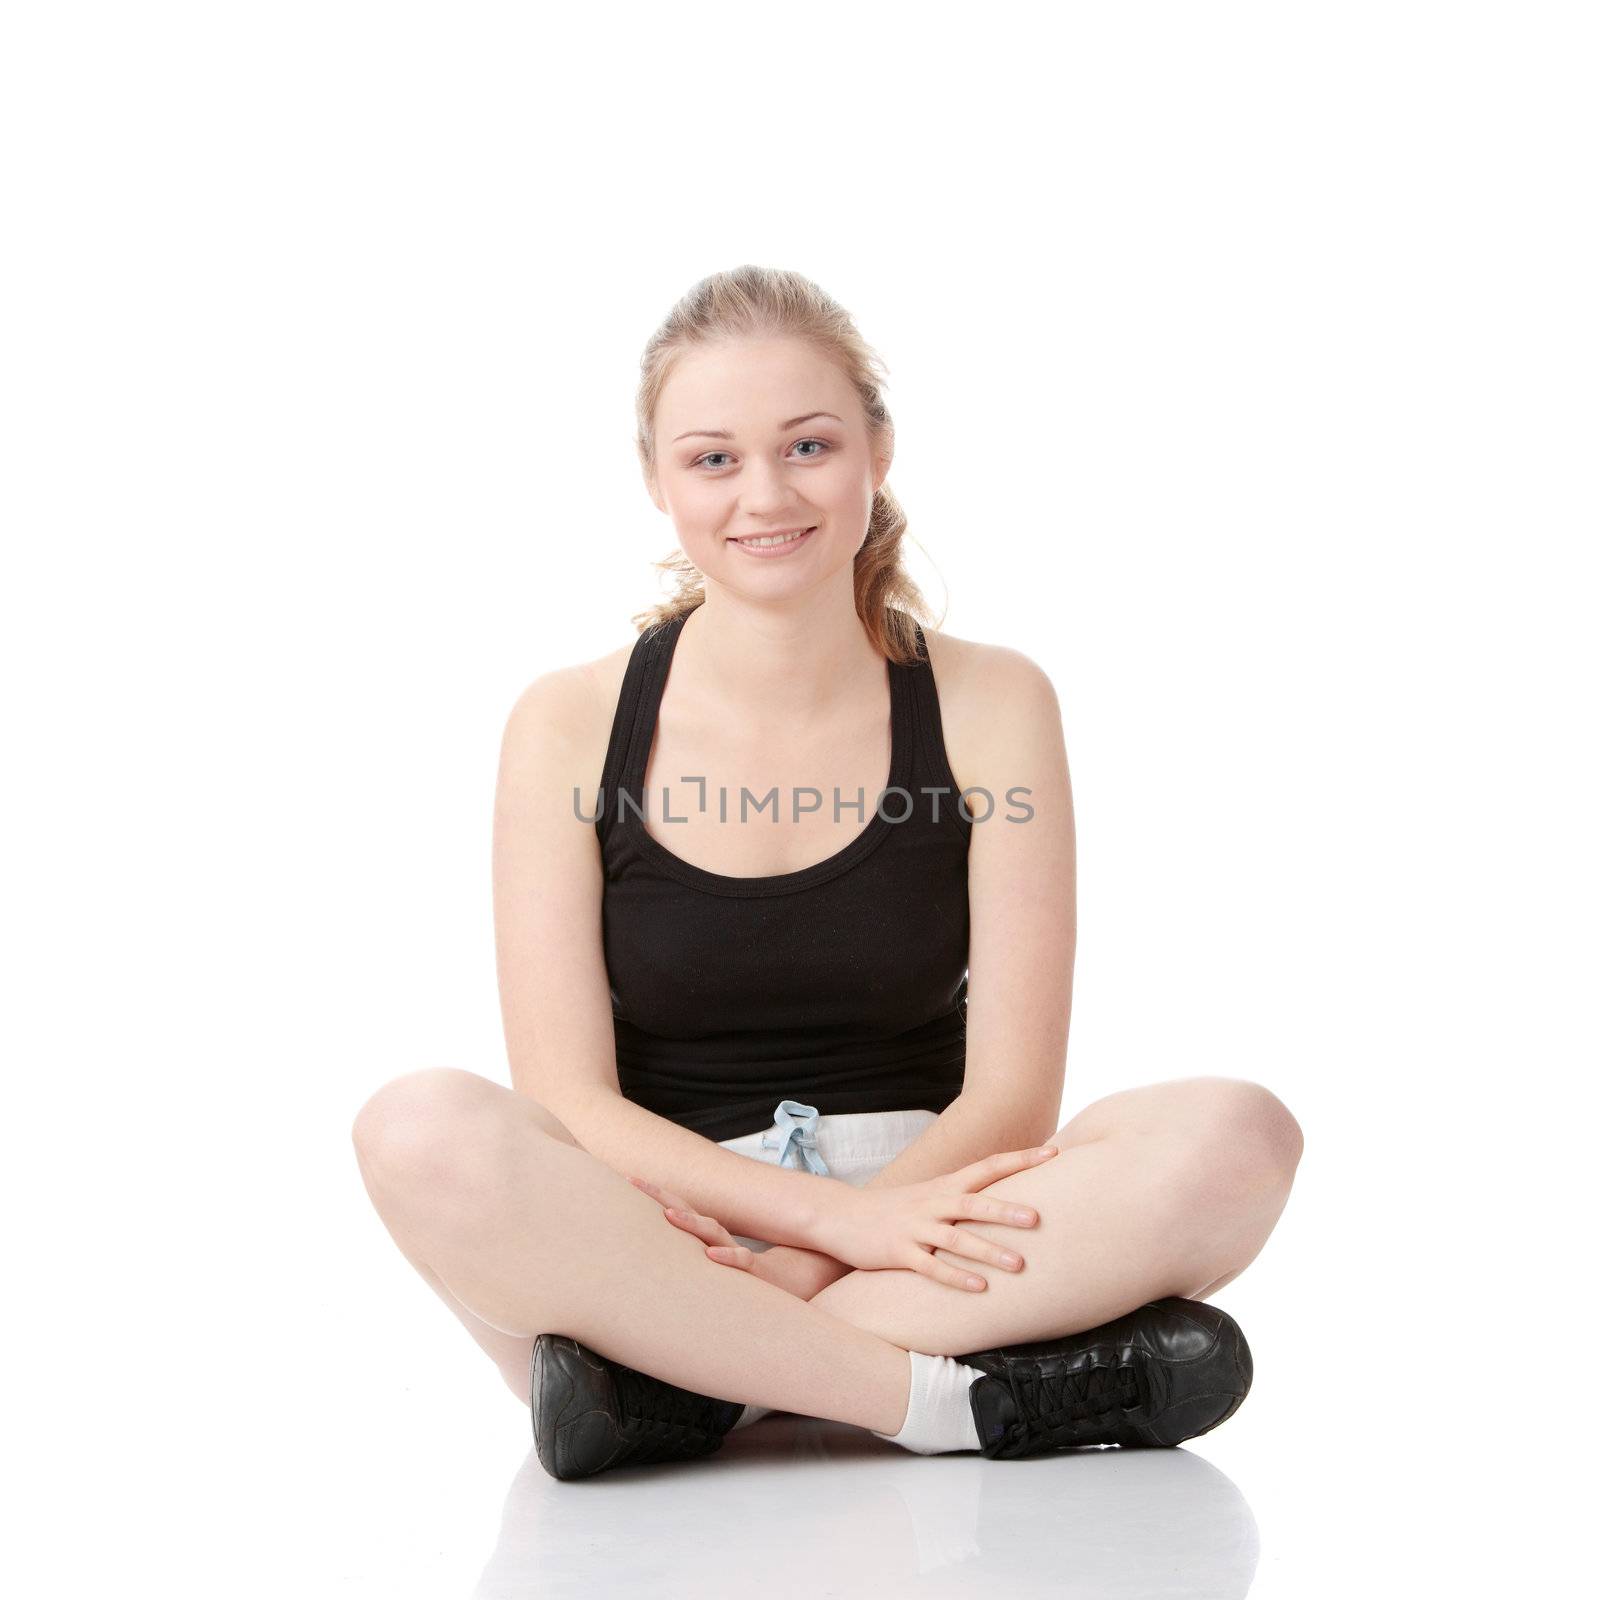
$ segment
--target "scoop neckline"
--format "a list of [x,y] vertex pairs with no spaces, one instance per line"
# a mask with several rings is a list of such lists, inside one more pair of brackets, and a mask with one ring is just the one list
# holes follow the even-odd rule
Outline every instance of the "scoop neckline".
[[[647,830],[642,817],[623,809],[618,822],[631,833],[641,851],[667,873],[685,884],[716,894],[744,897],[792,892],[824,882],[856,865],[881,842],[889,828],[895,825],[873,798],[864,802],[873,807],[867,825],[839,850],[813,865],[785,873],[749,877],[718,873],[698,866],[673,853]],[[680,634],[694,608],[666,624],[640,693],[629,747],[630,759],[623,786],[642,798],[662,698]],[[907,791],[913,756],[912,705],[905,667],[885,656],[891,699],[891,747],[889,777],[884,789]]]

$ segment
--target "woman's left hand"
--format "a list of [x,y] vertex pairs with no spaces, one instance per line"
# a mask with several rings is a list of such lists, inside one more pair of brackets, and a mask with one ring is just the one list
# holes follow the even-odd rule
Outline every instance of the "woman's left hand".
[[723,1225],[715,1219],[694,1212],[682,1198],[644,1179],[630,1176],[628,1181],[664,1206],[667,1220],[684,1231],[702,1240],[707,1246],[705,1254],[716,1263],[751,1271],[757,1255],[746,1246],[737,1244]]

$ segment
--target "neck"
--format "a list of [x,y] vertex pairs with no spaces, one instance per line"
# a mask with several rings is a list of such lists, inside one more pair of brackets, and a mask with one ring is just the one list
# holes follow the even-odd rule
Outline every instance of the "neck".
[[745,726],[810,723],[861,697],[882,681],[884,657],[874,648],[855,609],[853,589],[809,595],[780,605],[759,604],[708,585],[706,601],[685,620],[673,664],[684,663],[696,696],[723,707]]

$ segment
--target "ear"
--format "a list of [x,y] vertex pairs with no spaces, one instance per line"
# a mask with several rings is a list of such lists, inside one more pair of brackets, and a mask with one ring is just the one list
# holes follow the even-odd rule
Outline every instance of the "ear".
[[873,488],[874,495],[882,487],[891,466],[893,455],[892,443],[884,453],[876,458],[874,467]]

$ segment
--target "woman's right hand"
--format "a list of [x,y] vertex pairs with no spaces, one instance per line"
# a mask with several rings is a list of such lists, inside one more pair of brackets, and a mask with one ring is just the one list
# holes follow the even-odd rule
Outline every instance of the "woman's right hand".
[[1007,1247],[955,1225],[953,1219],[1031,1227],[1039,1220],[1033,1209],[1009,1200],[974,1193],[999,1179],[1042,1164],[1060,1152],[1056,1146],[993,1155],[946,1175],[900,1186],[853,1188],[845,1184],[827,1185],[819,1191],[820,1209],[811,1233],[816,1248],[854,1267],[866,1269],[901,1268],[912,1270],[945,1284],[979,1293],[988,1282],[933,1255],[939,1248],[1008,1271],[1022,1270],[1020,1255],[1014,1267],[1004,1263]]

